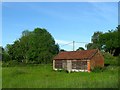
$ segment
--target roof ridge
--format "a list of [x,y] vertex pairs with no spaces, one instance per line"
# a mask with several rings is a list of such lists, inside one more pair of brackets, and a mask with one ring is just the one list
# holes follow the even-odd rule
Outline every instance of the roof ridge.
[[59,52],[60,53],[53,58],[55,59],[86,59],[84,58],[91,59],[98,51],[98,49],[90,49],[92,50],[88,50],[76,51],[71,51]]
[[72,51],[59,51],[62,52],[75,52],[86,51],[99,50],[97,49],[90,49],[88,50],[84,50]]

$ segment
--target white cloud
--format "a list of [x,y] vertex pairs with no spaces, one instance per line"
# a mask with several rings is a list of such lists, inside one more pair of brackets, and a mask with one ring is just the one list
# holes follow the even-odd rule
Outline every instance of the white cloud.
[[[58,43],[61,49],[64,49],[68,51],[72,51],[73,49],[73,41],[68,41],[55,39],[55,42]],[[82,47],[86,49],[85,44],[88,44],[83,42],[79,43],[75,42],[74,45],[74,50],[79,49],[77,48]]]
[[[99,11],[96,14],[98,14],[100,16],[99,19],[104,19],[104,20],[107,20],[107,22],[113,22],[113,20],[117,20],[117,18],[116,17],[118,17],[118,12],[117,11],[118,11],[118,7],[116,6],[117,5],[117,3],[113,5],[110,5],[110,3],[101,3],[102,7],[99,5],[99,3],[91,3],[91,4],[94,7],[94,9],[96,9],[96,11]],[[108,12],[106,13],[106,12]],[[107,14],[108,13],[108,15]],[[100,17],[102,17],[100,18]],[[112,19],[114,19],[112,20]]]
[[55,42],[59,44],[59,45],[63,45],[68,44],[70,47],[72,45],[72,41],[59,40],[55,39]]

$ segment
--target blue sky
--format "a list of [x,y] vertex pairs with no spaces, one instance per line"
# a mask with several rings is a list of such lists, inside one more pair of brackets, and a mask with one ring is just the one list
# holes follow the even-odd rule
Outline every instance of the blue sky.
[[[116,2],[75,2],[77,3],[69,2],[45,2],[47,3],[39,2],[21,2],[17,3],[9,2],[10,3],[5,2],[3,3],[2,4],[2,44],[4,48],[7,45],[5,44],[10,44],[14,42],[16,39],[20,38],[22,31],[27,30],[33,31],[35,27],[36,29],[37,27],[44,28],[45,28],[51,33],[54,38],[56,42],[56,43],[60,44],[61,48],[68,50],[72,50],[72,44],[67,45],[65,46],[61,46],[63,45],[72,42],[73,40],[77,42],[91,42],[91,37],[95,31],[99,31],[106,32],[109,30],[114,29],[117,27],[118,23],[118,3]],[[83,48],[86,43],[76,43],[75,45],[75,49],[76,49],[81,46],[82,46]]]

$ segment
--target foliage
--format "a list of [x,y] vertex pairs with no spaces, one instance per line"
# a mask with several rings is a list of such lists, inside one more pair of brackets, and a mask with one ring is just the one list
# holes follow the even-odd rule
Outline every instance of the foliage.
[[2,49],[3,49],[0,45],[0,54],[2,54]]
[[12,59],[10,57],[9,54],[5,53],[4,53],[2,55],[2,61],[4,62],[6,62]]
[[10,55],[5,51],[3,47],[0,47],[1,50],[0,55],[0,60],[1,58],[3,62],[7,62],[7,61],[11,60]]
[[0,45],[0,60],[2,60],[2,47]]
[[117,50],[120,49],[120,46],[118,44],[119,39],[118,41],[119,37],[118,39],[118,30],[114,30],[116,31],[110,31],[105,33],[101,35],[100,35],[99,39],[100,37],[99,44],[101,44],[103,50],[105,50],[107,52],[111,53],[113,56]]
[[103,32],[97,31],[96,33],[95,31],[92,37],[91,42],[96,43],[100,42],[99,41],[99,36],[103,34]]
[[99,31],[96,32],[95,31],[91,39],[91,43],[86,44],[86,46],[87,50],[92,49],[98,49],[96,48],[101,49],[101,45],[99,43],[99,36],[104,33],[101,32]]
[[2,67],[13,67],[19,65],[19,63],[15,60],[10,60],[6,62],[4,62],[2,63]]
[[11,45],[7,45],[6,49],[9,55],[11,56],[12,60],[17,60],[18,62],[25,63],[50,63],[52,60],[53,56],[59,52],[59,48],[58,44],[55,44],[54,38],[52,36],[46,29],[39,28],[35,28],[34,31],[30,31],[26,30],[22,32],[22,34],[21,38],[20,38],[14,42],[15,43]]
[[81,50],[79,51],[84,50],[86,50],[82,47],[80,47],[75,51]]
[[112,56],[110,53],[106,52],[102,52],[103,55],[105,60],[104,59],[105,66],[118,66],[119,57]]
[[60,52],[63,51],[63,52],[67,50],[61,49],[60,48]]
[[[68,73],[64,71],[54,71],[51,64],[28,64],[24,66],[20,67],[22,66],[20,64],[15,66],[16,67],[4,67],[2,68],[2,72],[3,78],[2,76],[3,84],[3,88],[117,88],[118,86],[118,71],[119,67],[120,66],[116,65],[116,61],[119,60],[118,57],[115,57],[110,54],[111,53],[102,52],[103,55],[105,59],[105,64],[110,64],[107,66],[105,65],[105,67],[101,69],[102,68],[96,68],[91,72],[90,73],[86,72],[78,72]],[[10,62],[8,63],[12,63],[14,62]],[[10,78],[13,77],[14,75],[14,78]],[[20,82],[23,81],[22,83]],[[88,82],[89,81],[91,82]]]
[[98,32],[94,32],[94,33],[91,39],[91,43],[86,44],[87,49],[97,49],[98,48],[100,50],[104,50],[102,51],[108,52],[113,55],[116,56],[118,56],[120,53],[120,43],[117,42],[119,42],[120,32],[119,33],[120,29],[120,26],[118,26],[117,29],[113,30],[108,30],[108,32],[103,33],[99,31]]
[[96,73],[100,72],[103,72],[105,69],[105,67],[96,67],[91,71]]

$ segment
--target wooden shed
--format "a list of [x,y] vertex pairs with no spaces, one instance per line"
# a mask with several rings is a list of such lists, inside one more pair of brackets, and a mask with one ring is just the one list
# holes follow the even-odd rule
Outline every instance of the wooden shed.
[[53,62],[53,69],[56,70],[67,70],[69,72],[74,71],[78,72],[81,71],[90,72],[92,68],[93,69],[95,67],[104,67],[104,59],[102,55],[98,49],[91,49],[93,50],[89,50],[75,51],[65,51],[61,52],[57,55],[54,57]]

